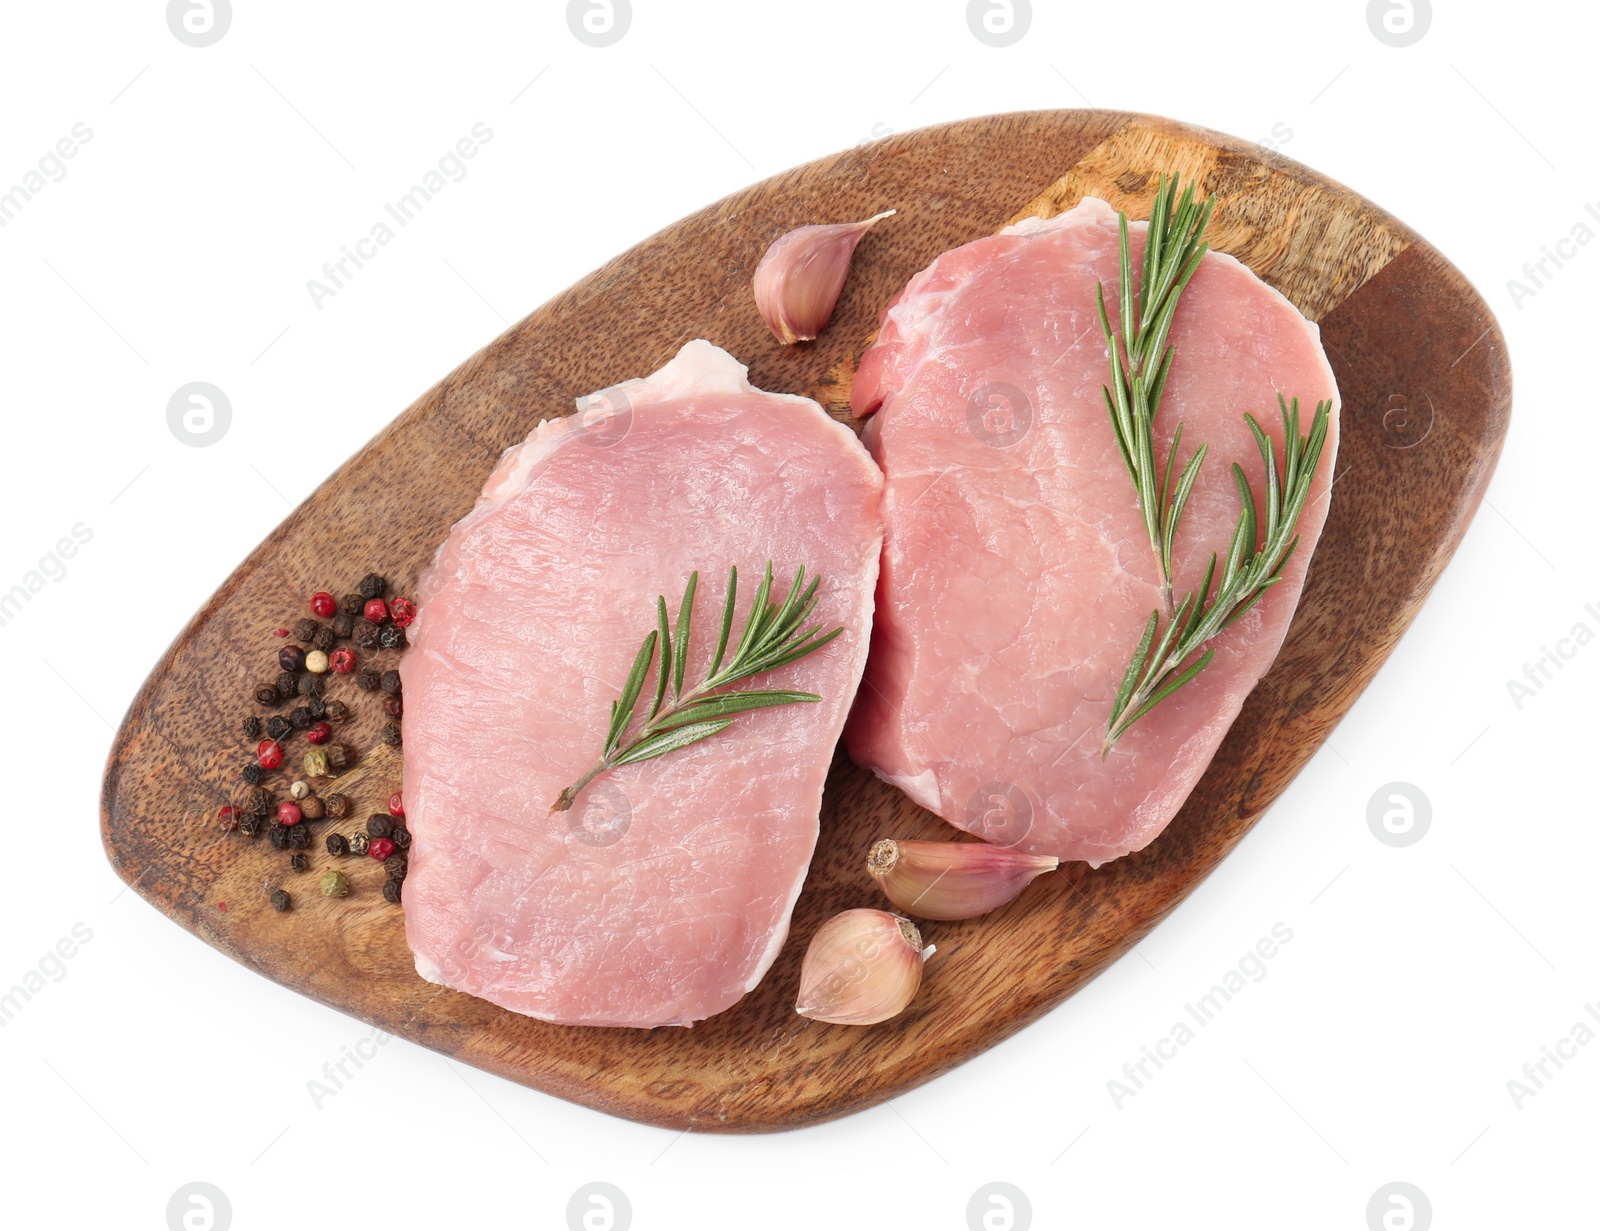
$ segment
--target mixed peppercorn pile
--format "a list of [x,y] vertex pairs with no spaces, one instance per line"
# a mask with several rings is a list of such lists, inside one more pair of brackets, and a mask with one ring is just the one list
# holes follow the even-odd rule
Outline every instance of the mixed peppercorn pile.
[[[254,743],[254,758],[240,770],[245,792],[242,802],[221,807],[218,818],[224,829],[256,840],[264,835],[275,849],[290,852],[289,869],[297,874],[310,870],[315,823],[347,820],[360,810],[347,794],[335,789],[338,777],[357,762],[357,751],[334,737],[351,719],[355,694],[348,701],[328,696],[329,685],[347,676],[359,692],[373,695],[386,717],[378,738],[386,745],[400,746],[403,707],[399,672],[379,664],[384,651],[403,651],[417,609],[409,597],[389,595],[388,580],[370,572],[354,592],[336,600],[332,592],[318,591],[309,600],[312,617],[273,631],[275,636],[300,644],[286,644],[276,653],[277,678],[256,688],[254,702],[270,715],[251,714],[242,721],[244,737]],[[329,857],[367,856],[381,863],[387,875],[382,894],[389,902],[400,903],[411,839],[399,790],[389,795],[386,811],[371,813],[361,829],[326,833],[323,844]],[[348,877],[330,865],[318,884],[325,897],[344,897],[351,891]],[[280,886],[269,894],[273,908],[285,912],[294,906],[291,894]],[[303,753],[294,746],[298,736],[306,746]]]

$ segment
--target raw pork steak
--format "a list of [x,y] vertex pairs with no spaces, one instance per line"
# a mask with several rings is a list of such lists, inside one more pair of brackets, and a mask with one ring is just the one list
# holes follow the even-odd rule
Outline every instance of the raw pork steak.
[[[404,795],[413,842],[403,904],[408,938],[421,976],[549,1022],[619,1026],[686,1025],[730,1007],[759,981],[780,948],[815,844],[824,778],[864,665],[881,543],[881,473],[852,433],[809,400],[754,390],[732,356],[704,341],[692,341],[654,375],[609,389],[587,414],[546,422],[499,462],[473,512],[455,526],[421,587],[424,599],[401,670],[407,709]],[[825,648],[770,675],[772,686],[815,692],[824,700],[750,713],[711,740],[596,778],[568,813],[549,815],[550,803],[599,756],[609,713],[663,594],[674,614],[691,570],[701,573],[688,678],[710,661],[730,564],[740,569],[738,631],[769,558],[782,596],[800,565],[822,576],[816,619],[846,630]]]
[[[1216,642],[1216,658],[1200,676],[1137,723],[1102,761],[1101,746],[1112,699],[1146,621],[1160,601],[1152,551],[1101,398],[1110,363],[1096,315],[1095,285],[1103,283],[1115,317],[1119,228],[1111,207],[1092,197],[1050,221],[1031,219],[943,255],[910,282],[885,312],[878,340],[863,357],[851,395],[857,414],[877,413],[866,436],[886,475],[884,556],[872,655],[845,741],[853,757],[959,828],[1028,851],[1097,863],[1145,847],[1173,817],[1207,766],[1247,695],[1273,661],[1291,619],[1326,512],[1337,443],[1335,415],[1285,578]],[[1315,325],[1235,259],[1211,253],[1182,297],[1171,339],[1177,353],[1157,423],[1158,456],[1164,458],[1174,425],[1183,422],[1185,455],[1204,440],[1212,445],[1181,526],[1174,558],[1177,593],[1198,584],[1211,549],[1224,555],[1239,511],[1229,463],[1240,462],[1260,500],[1263,467],[1242,416],[1249,410],[1282,449],[1277,395],[1300,398],[1304,431],[1318,399],[1338,397]],[[1134,270],[1138,270],[1145,226],[1133,225]]]

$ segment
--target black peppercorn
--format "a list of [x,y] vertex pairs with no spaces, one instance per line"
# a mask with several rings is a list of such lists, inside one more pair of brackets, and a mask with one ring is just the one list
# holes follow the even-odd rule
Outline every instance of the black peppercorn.
[[309,707],[305,706],[297,706],[290,712],[289,720],[294,730],[307,730],[313,721]]
[[307,674],[299,678],[298,689],[300,695],[308,698],[323,696],[324,686],[320,677],[315,674]]
[[302,872],[308,869],[309,863],[308,856],[302,851],[296,851],[291,857],[290,865],[293,871]]
[[412,841],[407,825],[397,821],[394,826],[389,836],[397,848],[403,850],[408,849]]
[[371,692],[378,691],[381,686],[381,677],[378,672],[370,670],[362,670],[355,675],[355,682],[358,687],[365,691]]
[[406,634],[404,629],[392,624],[386,624],[379,631],[379,646],[384,649],[405,649],[408,643]]
[[339,793],[332,793],[323,798],[323,803],[328,817],[334,819],[343,819],[348,815],[350,805],[347,797]]
[[261,719],[257,716],[253,715],[244,719],[242,726],[245,737],[250,740],[259,740],[262,728]]
[[341,770],[348,766],[353,760],[353,754],[347,746],[342,744],[328,744],[322,750],[326,754],[329,766],[335,770]]
[[244,809],[247,813],[254,815],[265,815],[271,810],[272,800],[272,795],[265,787],[255,786],[247,794]]
[[356,616],[342,612],[331,621],[330,626],[336,638],[340,640],[349,639],[353,633]]
[[290,910],[292,905],[291,896],[285,891],[280,889],[273,892],[271,896],[271,902],[275,910],[279,912],[286,912]]
[[388,838],[393,830],[393,818],[384,812],[370,815],[366,823],[366,832],[370,838]]
[[392,718],[400,718],[403,713],[403,699],[399,696],[385,696],[383,703],[383,710],[386,716]]
[[298,646],[286,645],[278,651],[278,662],[282,671],[293,672],[301,671],[304,667],[305,661],[305,651]]
[[256,785],[262,782],[265,772],[259,764],[251,763],[243,767],[241,771],[241,777],[247,784]]
[[293,634],[295,639],[305,644],[310,644],[320,626],[317,621],[307,618],[298,621],[294,627]]
[[365,833],[359,831],[349,836],[348,841],[348,848],[351,854],[360,856],[367,853],[369,840]]
[[264,685],[256,688],[255,697],[257,703],[266,706],[275,706],[281,701],[275,685]]
[[383,895],[386,901],[398,905],[402,899],[402,881],[398,879],[391,879],[386,881],[383,890]]
[[286,700],[294,696],[299,682],[294,672],[281,672],[274,683],[279,697]]
[[239,832],[251,837],[259,837],[266,822],[264,817],[247,815],[239,819]]
[[367,600],[383,597],[388,589],[387,579],[375,573],[368,573],[360,582],[358,588],[361,595]]
[[352,633],[353,638],[359,648],[368,649],[376,649],[379,645],[380,633],[377,625],[365,619],[361,619],[355,622]]
[[326,716],[326,703],[321,696],[313,696],[308,699],[307,707],[313,720],[320,721]]
[[361,615],[366,599],[357,592],[343,595],[339,602],[340,614],[356,617]]
[[274,820],[267,825],[267,836],[273,847],[280,850],[285,850],[289,848],[291,827],[284,826]]
[[388,722],[380,732],[380,738],[384,744],[391,746],[400,746],[402,742],[400,723],[395,722]]
[[303,823],[288,827],[288,848],[295,850],[308,850],[312,844],[312,835],[308,826]]
[[330,700],[325,703],[322,717],[331,723],[342,723],[349,718],[349,710],[346,704],[337,700]]
[[349,854],[349,844],[343,835],[336,833],[329,833],[326,838],[326,847],[329,854],[333,856],[343,856]]
[[380,684],[382,691],[391,695],[400,695],[402,687],[400,676],[397,670],[389,670],[382,673]]
[[325,653],[333,649],[336,643],[336,637],[332,628],[326,625],[319,628],[313,639],[312,644],[314,649],[323,651]]
[[391,854],[384,862],[385,869],[391,878],[398,880],[404,880],[407,869],[407,859],[401,854]]
[[290,720],[282,716],[275,715],[268,720],[265,729],[269,738],[275,741],[282,740],[293,728]]

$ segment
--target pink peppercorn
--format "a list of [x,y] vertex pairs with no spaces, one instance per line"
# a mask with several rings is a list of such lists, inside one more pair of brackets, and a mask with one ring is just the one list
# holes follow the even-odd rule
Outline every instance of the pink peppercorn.
[[391,815],[398,818],[404,818],[405,812],[401,793],[397,791],[389,796],[388,806],[388,810]]
[[395,851],[395,843],[389,838],[374,838],[369,840],[367,853],[374,859],[380,861],[386,860]]
[[347,674],[354,670],[356,663],[355,652],[347,648],[340,648],[332,651],[328,656],[328,666],[334,672],[340,674]]
[[404,628],[412,624],[416,616],[416,606],[409,598],[402,596],[397,596],[389,602],[389,614],[394,625]]
[[306,730],[305,737],[308,742],[314,745],[319,745],[324,743],[331,737],[332,731],[331,725],[324,721],[313,722]]
[[330,618],[337,612],[337,602],[329,592],[317,592],[310,598],[310,608],[313,614],[320,618]]
[[364,617],[373,624],[381,625],[389,616],[389,607],[382,598],[375,598],[366,602],[363,611]]
[[283,758],[283,749],[276,740],[266,739],[259,742],[257,748],[258,763],[264,768],[273,769],[281,765]]
[[278,822],[285,826],[291,826],[299,824],[303,817],[302,809],[298,803],[291,801],[283,801],[278,808]]

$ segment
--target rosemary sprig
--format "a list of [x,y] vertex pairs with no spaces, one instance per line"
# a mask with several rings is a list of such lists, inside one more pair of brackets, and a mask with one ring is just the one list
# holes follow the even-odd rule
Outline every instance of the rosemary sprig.
[[[619,699],[613,702],[601,758],[584,776],[561,792],[549,812],[566,811],[592,779],[615,767],[644,761],[704,740],[732,725],[739,713],[791,703],[821,701],[815,693],[771,689],[718,691],[751,677],[780,668],[823,647],[843,631],[842,626],[823,634],[820,625],[803,627],[815,606],[820,577],[807,580],[802,566],[782,604],[771,601],[773,574],[770,559],[744,628],[729,654],[737,591],[737,568],[731,568],[714,656],[704,680],[684,688],[698,571],[691,574],[678,608],[675,631],[669,629],[666,600],[658,595],[657,628],[644,638]],[[653,701],[645,718],[628,733],[658,646],[660,651]]]
[[1208,448],[1203,443],[1188,461],[1173,484],[1173,474],[1182,436],[1182,423],[1176,428],[1163,470],[1158,470],[1153,427],[1174,351],[1167,341],[1180,297],[1208,250],[1203,238],[1213,210],[1214,196],[1197,205],[1193,181],[1179,196],[1177,179],[1162,175],[1148,226],[1142,270],[1137,296],[1133,293],[1131,252],[1127,216],[1119,211],[1120,269],[1119,310],[1120,340],[1114,335],[1103,292],[1097,285],[1099,317],[1111,361],[1111,384],[1102,389],[1120,453],[1134,486],[1157,565],[1168,619],[1174,618],[1172,552],[1178,525]]
[[[1232,469],[1242,507],[1215,597],[1207,601],[1218,558],[1213,551],[1200,589],[1187,595],[1157,639],[1160,613],[1153,611],[1115,697],[1102,750],[1102,759],[1134,723],[1200,673],[1213,660],[1214,648],[1184,666],[1196,651],[1247,612],[1282,575],[1283,569],[1299,540],[1294,529],[1306,501],[1327,433],[1332,400],[1318,402],[1307,436],[1301,437],[1298,398],[1288,404],[1278,395],[1285,436],[1284,467],[1280,479],[1272,442],[1250,414],[1244,415],[1261,454],[1265,470],[1265,523],[1259,523],[1254,498],[1242,468],[1236,463]],[[1261,529],[1262,546],[1257,547],[1258,523]]]

